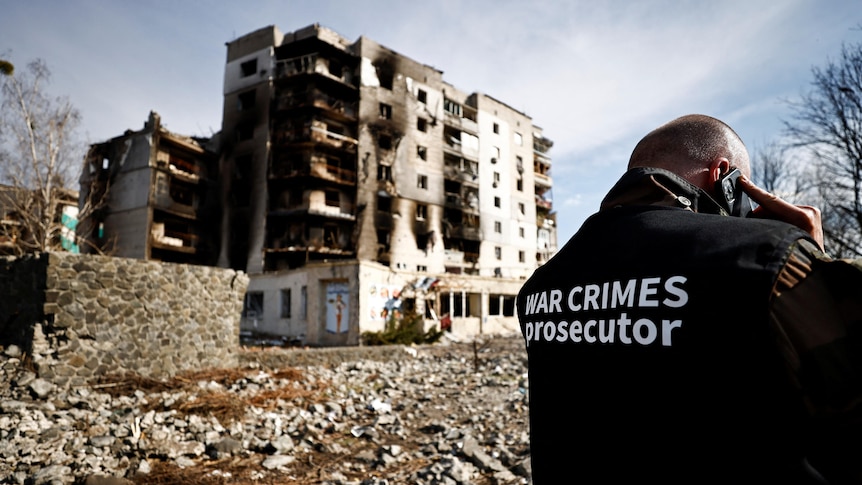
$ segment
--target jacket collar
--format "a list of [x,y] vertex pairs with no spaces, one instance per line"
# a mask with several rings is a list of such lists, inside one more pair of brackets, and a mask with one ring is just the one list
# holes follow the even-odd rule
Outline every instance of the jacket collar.
[[729,214],[711,197],[702,189],[692,184],[674,173],[664,169],[651,167],[637,167],[628,170],[613,187],[603,200],[600,207],[602,211],[616,207],[641,205],[675,207],[694,212],[727,215]]

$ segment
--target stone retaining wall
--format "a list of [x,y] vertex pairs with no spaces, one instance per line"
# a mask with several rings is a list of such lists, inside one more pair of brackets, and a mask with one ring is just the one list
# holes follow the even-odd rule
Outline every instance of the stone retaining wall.
[[97,376],[112,373],[131,372],[155,378],[170,376],[185,370],[213,367],[230,367],[238,364],[240,315],[249,277],[244,273],[227,269],[58,252],[0,260],[0,346],[17,345],[29,357],[39,376],[61,385],[82,385]]

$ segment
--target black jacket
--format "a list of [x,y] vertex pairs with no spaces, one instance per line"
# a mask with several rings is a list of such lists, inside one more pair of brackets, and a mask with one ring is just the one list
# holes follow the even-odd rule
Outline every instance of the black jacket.
[[529,358],[532,469],[534,483],[817,483],[820,477],[808,464],[809,416],[799,387],[788,368],[778,331],[770,321],[770,299],[778,276],[795,244],[810,237],[797,228],[777,221],[728,217],[706,193],[664,170],[640,168],[627,172],[606,198],[601,211],[588,219],[576,235],[526,282],[518,297],[518,312]]

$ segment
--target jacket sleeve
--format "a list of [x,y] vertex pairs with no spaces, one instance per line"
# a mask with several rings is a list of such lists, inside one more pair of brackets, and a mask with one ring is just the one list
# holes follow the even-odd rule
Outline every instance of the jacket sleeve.
[[836,260],[829,257],[808,241],[802,240],[795,244],[776,282],[770,307],[771,323],[777,332],[791,378],[798,387],[810,418],[802,434],[807,443],[808,461],[831,483],[862,484],[862,260]]

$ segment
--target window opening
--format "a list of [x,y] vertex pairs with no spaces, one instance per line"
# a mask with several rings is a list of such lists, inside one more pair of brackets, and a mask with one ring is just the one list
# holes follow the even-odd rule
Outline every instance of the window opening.
[[379,103],[379,113],[381,118],[386,119],[391,119],[392,117],[392,106],[389,105],[384,103]]
[[340,207],[340,194],[338,191],[328,190],[325,193],[325,202],[327,206]]
[[387,149],[391,149],[392,147],[392,137],[388,135],[381,134],[378,138],[378,145],[380,148]]
[[458,103],[448,98],[444,98],[444,109],[445,111],[458,117],[462,117],[462,106]]
[[240,68],[242,77],[247,77],[252,75],[257,72],[257,59],[254,59],[241,63]]
[[281,305],[280,318],[291,318],[291,289],[281,289]]
[[391,166],[387,165],[380,164],[379,166],[378,164],[377,180],[388,181],[392,181],[392,173]]
[[254,108],[255,104],[256,92],[255,90],[251,90],[243,93],[240,93],[238,97],[238,111],[246,111]]
[[247,292],[244,299],[244,304],[242,314],[243,317],[248,318],[259,318],[263,316],[263,308],[264,296],[262,292]]

